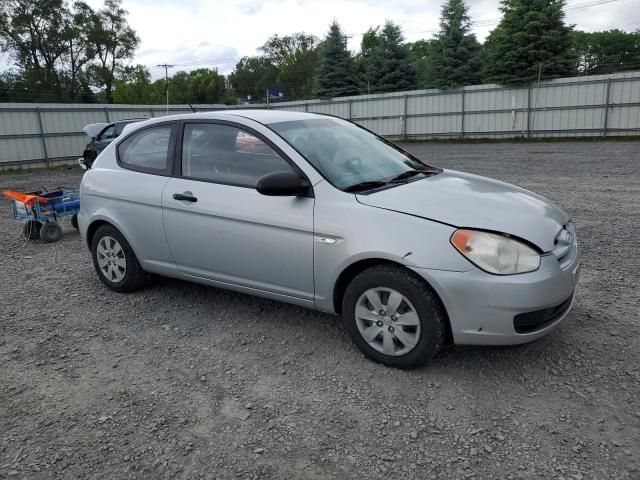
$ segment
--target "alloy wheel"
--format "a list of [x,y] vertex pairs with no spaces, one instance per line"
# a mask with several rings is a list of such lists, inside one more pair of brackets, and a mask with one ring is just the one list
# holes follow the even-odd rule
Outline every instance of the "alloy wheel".
[[124,279],[126,272],[126,260],[124,250],[118,241],[114,238],[110,236],[105,236],[100,239],[97,248],[97,260],[99,268],[105,278],[114,283],[118,283]]

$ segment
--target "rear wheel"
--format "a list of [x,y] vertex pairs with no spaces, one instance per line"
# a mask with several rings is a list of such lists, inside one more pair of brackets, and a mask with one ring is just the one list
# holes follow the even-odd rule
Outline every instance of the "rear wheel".
[[404,369],[414,368],[426,363],[442,348],[445,337],[445,312],[435,294],[428,285],[414,274],[401,267],[392,265],[380,265],[368,269],[356,276],[348,286],[343,299],[343,319],[345,328],[358,348],[375,361],[391,366]]
[[62,230],[60,226],[55,222],[45,222],[40,229],[40,238],[45,241],[49,243],[53,243],[59,241],[62,237]]
[[102,225],[96,232],[92,240],[92,254],[94,266],[101,281],[111,289],[120,292],[129,292],[134,291],[142,287],[144,283],[144,273],[132,249],[122,234],[114,227],[110,225]]
[[79,228],[78,222],[77,215],[73,215],[71,218],[71,224],[74,229],[78,230]]

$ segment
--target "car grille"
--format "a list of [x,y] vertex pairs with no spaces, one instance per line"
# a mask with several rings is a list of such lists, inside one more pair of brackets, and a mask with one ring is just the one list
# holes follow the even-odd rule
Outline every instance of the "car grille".
[[578,249],[576,233],[574,228],[570,224],[561,230],[556,237],[553,252],[554,255],[560,264],[561,268],[565,269],[569,265],[570,265],[577,255]]
[[571,305],[573,297],[573,294],[559,305],[552,307],[540,310],[519,314],[514,317],[514,327],[516,332],[520,334],[530,333],[544,328],[550,325],[563,316],[567,312]]

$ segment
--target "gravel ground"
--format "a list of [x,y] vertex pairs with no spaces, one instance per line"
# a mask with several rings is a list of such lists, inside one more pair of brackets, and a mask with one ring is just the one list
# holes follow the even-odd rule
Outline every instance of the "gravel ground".
[[[88,251],[69,224],[60,243],[25,242],[4,201],[0,205],[0,363],[0,478],[83,478],[106,479],[222,478],[387,479],[469,478],[640,479],[640,390],[638,225],[640,221],[640,142],[595,143],[485,144],[408,144],[406,148],[433,163],[502,179],[542,193],[568,209],[574,217],[583,251],[583,270],[575,308],[556,331],[534,344],[512,348],[458,348],[424,368],[407,372],[386,368],[366,360],[349,341],[336,317],[252,297],[168,279],[153,279],[147,289],[128,296],[108,291],[95,276]],[[0,186],[21,189],[77,185],[82,173],[76,169],[0,176]]]

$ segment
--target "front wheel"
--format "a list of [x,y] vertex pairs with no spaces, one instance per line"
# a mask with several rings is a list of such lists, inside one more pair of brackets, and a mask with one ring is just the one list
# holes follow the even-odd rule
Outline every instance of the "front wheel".
[[444,342],[446,317],[443,307],[430,287],[413,273],[401,267],[390,265],[380,265],[368,269],[356,276],[348,286],[343,299],[342,309],[345,328],[356,345],[371,359],[389,366],[405,369],[413,368],[426,363],[442,348]]
[[101,281],[112,290],[119,292],[129,292],[134,291],[142,287],[144,282],[144,273],[131,247],[122,234],[114,227],[110,225],[102,225],[96,232],[92,240],[91,252],[95,269]]

